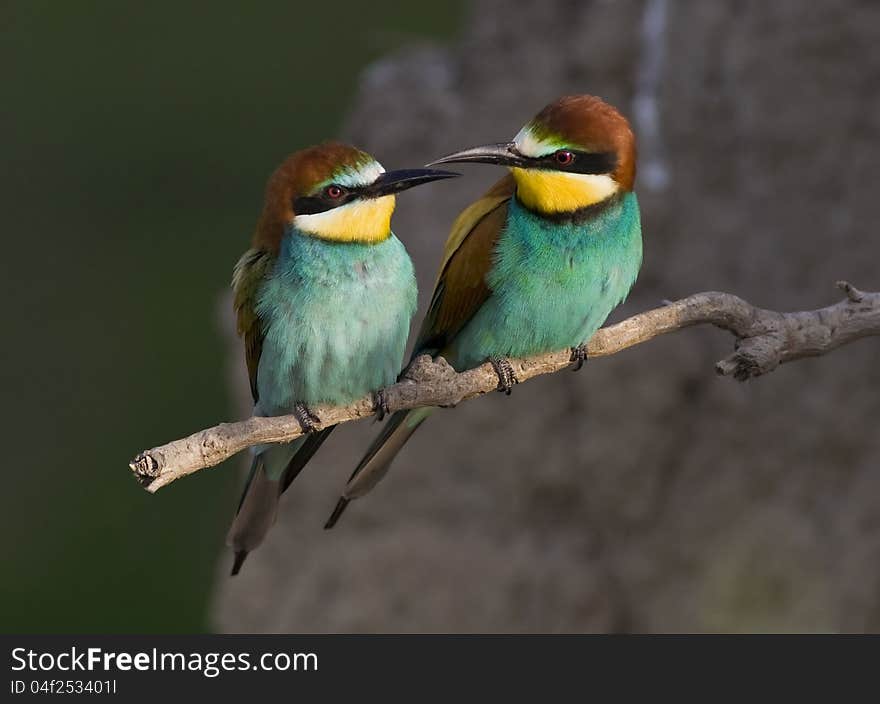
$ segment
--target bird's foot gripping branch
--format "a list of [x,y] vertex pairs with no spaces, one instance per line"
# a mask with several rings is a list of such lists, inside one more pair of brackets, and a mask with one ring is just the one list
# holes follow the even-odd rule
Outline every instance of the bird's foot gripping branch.
[[[611,355],[663,334],[699,324],[710,324],[730,332],[737,338],[734,353],[716,364],[716,373],[742,381],[774,370],[778,365],[801,358],[822,355],[863,337],[880,335],[880,293],[862,292],[843,280],[837,286],[847,294],[845,300],[818,310],[784,313],[760,309],[731,294],[716,292],[698,293],[599,330],[589,342],[587,352],[591,358]],[[303,435],[302,424],[296,415],[272,417],[253,417],[242,422],[224,423],[141,453],[129,464],[134,475],[152,493],[184,476],[218,464],[241,451],[258,444],[287,442]],[[443,358],[417,357],[401,381],[383,390],[385,412],[432,406],[453,406],[465,400],[497,390],[499,378],[491,363],[458,374]],[[508,361],[519,383],[540,375],[559,371],[571,365],[571,349]],[[320,406],[310,409],[316,418],[315,430],[373,415],[376,411],[375,397],[367,396],[351,404],[337,407]]]

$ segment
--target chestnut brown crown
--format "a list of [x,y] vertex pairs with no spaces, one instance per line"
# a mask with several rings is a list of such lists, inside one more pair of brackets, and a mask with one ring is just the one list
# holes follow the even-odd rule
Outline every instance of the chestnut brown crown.
[[622,190],[632,190],[636,172],[636,147],[635,138],[628,121],[618,110],[598,97],[590,95],[569,95],[561,98],[543,108],[518,136],[517,142],[530,140],[560,148],[568,147],[593,154],[607,154],[615,156],[615,164],[611,175]]

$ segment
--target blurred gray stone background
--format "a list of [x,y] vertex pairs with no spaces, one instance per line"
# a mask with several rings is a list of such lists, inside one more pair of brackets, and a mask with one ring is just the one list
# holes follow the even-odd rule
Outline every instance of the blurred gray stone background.
[[[675,334],[589,365],[578,375],[562,373],[437,414],[414,438],[383,485],[353,506],[334,532],[322,531],[322,523],[375,427],[365,423],[340,428],[286,497],[278,526],[237,579],[218,576],[214,624],[222,631],[298,632],[647,631],[880,631],[880,343],[870,338],[821,359],[796,362],[746,385],[715,377],[712,364],[731,350],[732,337],[703,328]],[[643,207],[646,265],[631,297],[613,319],[701,290],[727,290],[772,310],[820,308],[841,297],[833,282],[841,277],[871,291],[880,287],[880,3],[793,0],[702,3],[673,0],[503,2],[474,2],[460,45],[412,48],[366,69],[344,137],[376,154],[390,168],[421,163],[458,148],[510,138],[543,104],[564,93],[589,92],[605,97],[634,119],[643,157],[637,187]],[[489,167],[464,167],[466,178],[405,194],[400,200],[394,226],[416,261],[425,307],[448,228],[457,212],[502,173]]]

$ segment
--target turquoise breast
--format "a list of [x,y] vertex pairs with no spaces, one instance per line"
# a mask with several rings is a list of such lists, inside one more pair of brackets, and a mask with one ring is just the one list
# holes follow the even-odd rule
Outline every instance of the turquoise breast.
[[495,261],[487,277],[491,295],[467,325],[462,329],[448,353],[448,361],[458,370],[477,366],[491,356],[518,357],[574,347],[588,340],[604,322],[612,310],[625,299],[636,279],[642,260],[642,244],[638,202],[634,193],[628,193],[581,221],[552,221],[527,210],[514,197],[509,204],[507,223],[494,252]]
[[328,242],[290,230],[285,236],[274,269],[258,293],[256,310],[263,324],[264,340],[257,376],[259,399],[255,414],[274,415],[291,412],[296,402],[341,404],[350,402],[395,381],[402,361],[411,319],[416,307],[417,290],[412,264],[401,242],[393,235],[380,243],[370,244]]

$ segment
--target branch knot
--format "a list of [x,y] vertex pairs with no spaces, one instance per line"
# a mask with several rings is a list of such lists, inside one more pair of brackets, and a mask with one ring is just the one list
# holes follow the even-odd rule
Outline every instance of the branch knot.
[[155,478],[160,473],[160,463],[148,452],[143,452],[138,455],[130,462],[129,466],[132,471],[138,478],[149,479]]
[[851,302],[861,302],[865,299],[865,294],[850,283],[844,280],[841,280],[836,282],[837,287],[843,291]]
[[451,365],[441,356],[434,358],[427,354],[417,356],[401,375],[401,379],[420,384],[442,382],[453,378],[457,373]]

